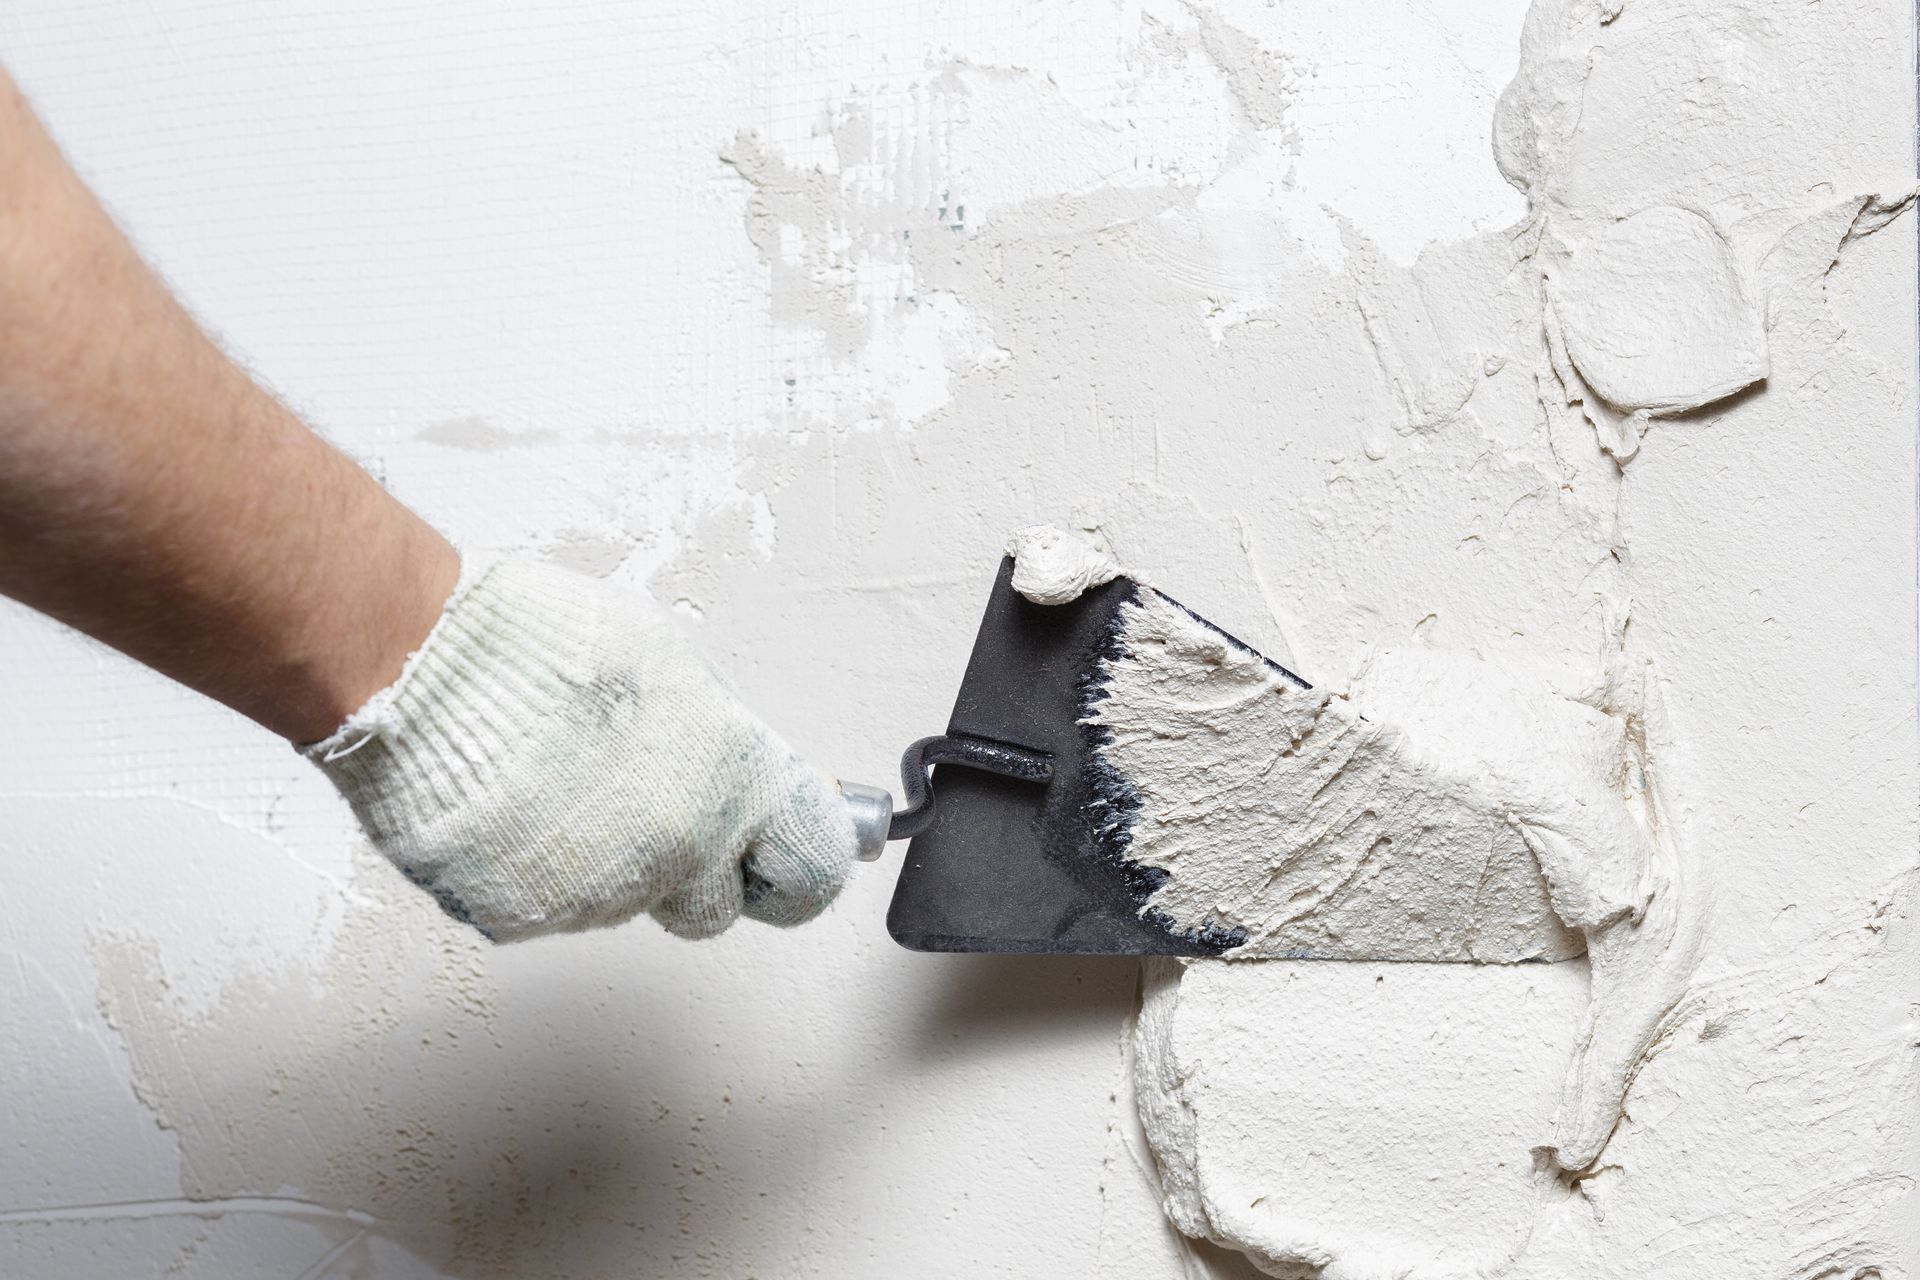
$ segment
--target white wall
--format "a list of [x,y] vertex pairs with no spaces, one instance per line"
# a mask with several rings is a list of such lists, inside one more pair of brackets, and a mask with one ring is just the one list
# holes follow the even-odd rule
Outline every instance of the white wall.
[[[652,589],[795,744],[843,775],[886,782],[906,741],[942,726],[1005,531],[1034,519],[1081,519],[1195,606],[1300,667],[1332,673],[1368,641],[1406,634],[1569,677],[1585,669],[1602,630],[1593,580],[1637,516],[1649,578],[1603,586],[1649,604],[1644,633],[1678,635],[1676,669],[1698,673],[1715,638],[1687,634],[1690,592],[1740,585],[1755,544],[1674,543],[1676,502],[1712,529],[1716,502],[1695,487],[1719,420],[1654,426],[1631,493],[1575,408],[1553,400],[1537,319],[1498,277],[1420,308],[1416,259],[1447,276],[1529,212],[1490,159],[1494,101],[1519,64],[1523,4],[1023,4],[302,3],[20,0],[0,11],[0,52],[88,180],[210,329],[319,427],[467,547],[525,549]],[[881,926],[897,850],[816,926],[683,945],[647,925],[496,950],[461,932],[364,850],[328,786],[268,735],[15,607],[0,614],[0,1272],[8,1275],[775,1276],[1240,1274],[1241,1264],[1161,1223],[1123,1076],[1139,978],[1132,961],[917,956],[895,949]],[[1888,381],[1881,399],[1842,404],[1863,481],[1839,514],[1812,502],[1787,514],[1780,546],[1835,518],[1872,547],[1834,588],[1863,603],[1849,631],[1811,589],[1783,605],[1806,645],[1743,655],[1766,680],[1858,641],[1870,654],[1845,670],[1873,740],[1848,754],[1830,720],[1804,748],[1835,763],[1790,782],[1807,799],[1859,777],[1911,797],[1912,570],[1910,221],[1833,287]],[[1853,4],[1810,65],[1837,88],[1790,108],[1824,115],[1820,158],[1725,182],[1715,214],[1756,217],[1749,268],[1792,222],[1782,189],[1827,183],[1794,210],[1911,180],[1908,34],[1890,5]],[[1746,9],[1722,31],[1690,9],[1716,76],[1789,98],[1767,75],[1799,48]],[[1911,817],[1867,796],[1805,839],[1824,850],[1872,847],[1861,883],[1911,864]],[[1599,512],[1521,528],[1445,483],[1490,456],[1516,477],[1500,502],[1577,492]],[[1750,753],[1710,694],[1688,708],[1716,763]],[[1704,846],[1724,849],[1746,815],[1704,803]],[[1767,573],[1831,581],[1834,565],[1763,557]],[[1765,922],[1779,903],[1758,893],[1739,919]],[[1353,479],[1377,455],[1398,479]]]

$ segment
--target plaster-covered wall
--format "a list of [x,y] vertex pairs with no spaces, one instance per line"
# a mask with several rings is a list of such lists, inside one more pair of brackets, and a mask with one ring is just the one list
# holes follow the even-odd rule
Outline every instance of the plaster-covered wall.
[[1602,990],[1601,966],[1211,965],[1143,974],[1133,961],[911,956],[881,928],[896,851],[816,926],[683,945],[648,925],[494,950],[450,924],[363,849],[327,784],[267,735],[18,609],[0,609],[0,1274],[1247,1276],[1242,1250],[1276,1275],[1898,1276],[1915,1264],[1914,729],[1912,55],[1907,5],[1513,2],[589,5],[24,2],[0,11],[0,51],[83,171],[200,316],[267,381],[466,546],[525,549],[653,590],[783,732],[842,775],[885,782],[904,743],[942,725],[1006,531],[1041,520],[1081,526],[1194,606],[1316,681],[1342,684],[1380,647],[1422,646],[1489,663],[1633,724],[1659,782],[1668,963],[1620,1043],[1601,1155],[1570,1171],[1548,1158],[1565,1073]]

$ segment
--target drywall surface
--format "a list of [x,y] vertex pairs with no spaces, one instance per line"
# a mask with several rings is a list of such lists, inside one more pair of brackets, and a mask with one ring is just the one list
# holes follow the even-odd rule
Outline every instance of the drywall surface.
[[[1652,765],[1672,855],[1640,918],[1689,941],[1675,992],[1603,1056],[1619,1078],[1568,1077],[1606,1002],[1598,955],[1551,964],[1134,963],[905,955],[885,939],[886,861],[813,927],[685,945],[648,926],[488,949],[364,853],[342,803],[282,744],[17,609],[0,610],[0,858],[0,1273],[28,1276],[1210,1275],[1897,1277],[1915,1270],[1915,828],[1911,13],[1896,3],[1057,3],[644,5],[23,3],[0,12],[4,56],[87,175],[204,320],[309,416],[467,546],[537,553],[653,591],[795,744],[848,777],[887,781],[900,746],[941,726],[1007,533],[1046,521],[1092,531],[1120,561],[1316,683],[1344,689],[1383,651],[1481,663],[1626,724]],[[1590,1152],[1555,1145],[1568,1093],[1617,1117]]]

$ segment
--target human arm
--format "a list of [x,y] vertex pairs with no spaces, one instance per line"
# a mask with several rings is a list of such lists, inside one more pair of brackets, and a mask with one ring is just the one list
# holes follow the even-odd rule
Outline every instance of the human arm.
[[210,341],[135,252],[68,165],[4,70],[0,70],[0,590],[81,630],[299,743],[321,738],[393,679],[432,626],[458,575],[459,558],[450,544],[247,376]]
[[377,847],[453,914],[501,941],[619,921],[644,910],[687,937],[717,933],[742,914],[785,925],[815,916],[839,890],[855,847],[851,824],[833,789],[726,690],[643,597],[526,560],[463,568],[452,546],[227,359],[168,293],[73,173],[4,71],[0,71],[0,589],[299,742],[346,797]]

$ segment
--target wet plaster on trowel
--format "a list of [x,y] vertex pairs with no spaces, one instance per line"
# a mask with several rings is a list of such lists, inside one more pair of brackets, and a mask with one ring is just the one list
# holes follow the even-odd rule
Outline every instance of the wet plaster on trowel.
[[[1872,490],[1883,561],[1834,563],[1818,509],[1851,510],[1861,491],[1822,432],[1838,430],[1904,476],[1913,353],[1899,341],[1906,285],[1872,294],[1870,261],[1898,284],[1911,251],[1885,229],[1905,207],[1903,112],[1884,109],[1909,92],[1883,33],[1905,29],[1894,8],[1632,7],[1542,3],[1530,14],[1517,75],[1492,128],[1500,168],[1530,202],[1525,222],[1392,263],[1350,219],[1334,270],[1285,223],[1237,201],[1235,181],[1263,163],[1273,130],[1252,124],[1237,158],[1185,170],[1197,192],[1095,191],[974,205],[980,225],[958,241],[915,239],[906,259],[918,283],[950,295],[1003,357],[952,368],[949,401],[914,421],[911,445],[851,436],[824,446],[839,468],[888,477],[886,501],[769,458],[783,563],[820,575],[880,530],[896,550],[869,562],[882,590],[979,573],[1001,547],[933,516],[963,486],[968,529],[1011,528],[1066,511],[1192,605],[1355,705],[1404,681],[1420,695],[1396,708],[1399,733],[1424,723],[1423,664],[1463,664],[1584,726],[1580,787],[1601,786],[1629,826],[1583,867],[1623,872],[1583,901],[1513,825],[1495,866],[1536,876],[1524,949],[1577,957],[1545,965],[1224,963],[1164,966],[1151,977],[1135,1058],[1158,1192],[1175,1224],[1287,1276],[1656,1274],[1678,1259],[1719,1258],[1715,1274],[1895,1275],[1913,1240],[1897,1226],[1908,1128],[1802,1138],[1835,1080],[1861,1092],[1848,1115],[1898,1111],[1913,1089],[1902,1018],[1854,1016],[1887,996],[1902,947],[1913,816],[1861,795],[1853,807],[1821,802],[1853,770],[1912,779],[1912,761],[1848,748],[1850,722],[1809,694],[1809,674],[1839,665],[1851,687],[1879,689],[1902,726],[1911,695],[1905,609],[1858,613],[1870,581],[1891,600],[1910,590],[1906,482]],[[1829,1010],[1780,948],[1828,956],[1851,985]],[[1260,910],[1271,849],[1208,910]],[[1738,972],[1759,1016],[1706,1012],[1697,995]],[[1775,1098],[1776,1116],[1723,1106],[1707,1067]],[[1790,1021],[1828,1053],[1783,1064],[1767,1038]],[[1785,716],[1818,748],[1782,756],[1754,734]],[[1840,631],[1872,633],[1879,665],[1843,658]],[[1194,46],[1156,36],[1148,45],[1188,72]],[[980,434],[1001,431],[1020,447],[982,452]],[[1818,1151],[1839,1172],[1807,1172],[1799,1154]],[[1832,316],[1835,279],[1854,312]]]
[[[1184,933],[1244,937],[1225,957],[1495,963],[1589,957],[1591,996],[1548,1150],[1560,1169],[1581,1170],[1595,1159],[1617,1122],[1629,1075],[1685,987],[1700,945],[1697,912],[1682,908],[1681,856],[1661,818],[1644,710],[1651,673],[1599,672],[1583,703],[1480,662],[1419,647],[1368,653],[1341,689],[1305,684],[1144,584],[1120,611],[1115,655],[1104,664],[1086,715],[1108,775],[1120,781],[1123,856],[1166,874],[1146,905]],[[1060,604],[1119,571],[1106,553],[1062,530],[1032,527],[1016,535],[1015,587],[1038,604]]]

